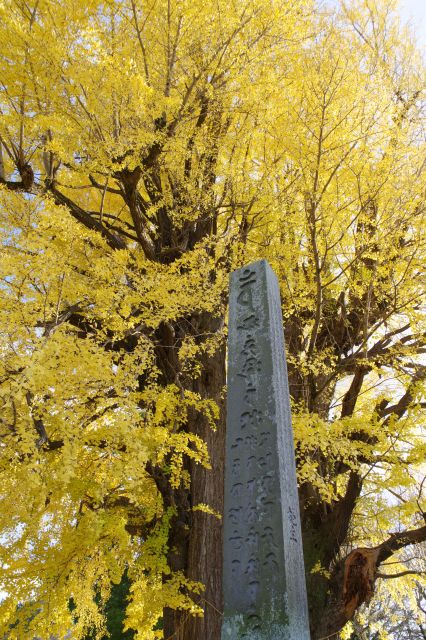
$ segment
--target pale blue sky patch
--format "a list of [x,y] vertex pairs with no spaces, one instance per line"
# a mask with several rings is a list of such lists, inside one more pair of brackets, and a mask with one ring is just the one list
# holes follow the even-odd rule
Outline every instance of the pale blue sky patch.
[[[417,41],[418,47],[426,51],[426,0],[399,0],[399,4],[398,11],[402,19],[403,23],[408,24],[413,31]],[[335,7],[339,5],[339,0],[320,0],[320,6],[327,7]],[[346,0],[346,4],[350,6],[351,0]]]
[[405,22],[407,22],[414,30],[418,40],[418,44],[425,49],[426,43],[426,0],[400,0],[400,14]]

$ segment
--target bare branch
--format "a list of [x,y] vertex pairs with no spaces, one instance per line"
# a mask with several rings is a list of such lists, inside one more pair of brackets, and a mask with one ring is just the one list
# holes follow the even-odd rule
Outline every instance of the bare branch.
[[422,575],[426,574],[426,572],[424,571],[407,570],[392,574],[384,574],[380,572],[377,572],[376,576],[377,578],[386,579],[392,579],[402,577],[408,575]]

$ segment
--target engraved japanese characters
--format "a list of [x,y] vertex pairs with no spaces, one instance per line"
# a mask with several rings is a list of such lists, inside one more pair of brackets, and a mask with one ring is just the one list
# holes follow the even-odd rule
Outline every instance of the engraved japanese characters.
[[228,349],[228,406],[224,528],[224,617],[221,640],[308,640],[309,636],[295,469],[278,284],[275,276],[266,261],[261,261],[234,272],[231,281]]

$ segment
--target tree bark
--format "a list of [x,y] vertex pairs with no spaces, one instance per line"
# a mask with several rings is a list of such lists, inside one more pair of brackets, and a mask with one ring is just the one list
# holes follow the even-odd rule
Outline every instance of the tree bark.
[[[188,578],[200,581],[205,585],[205,591],[201,598],[201,603],[204,610],[204,617],[189,618],[182,640],[195,640],[220,638],[223,606],[222,595],[222,520],[216,517],[201,511],[194,511],[189,539],[188,562]],[[223,514],[224,486],[225,439],[225,407],[222,399],[225,382],[225,345],[208,361],[200,379],[195,381],[195,388],[202,396],[213,397],[218,400],[220,411],[220,419],[214,432],[205,420],[195,419],[191,429],[206,442],[210,455],[211,471],[199,465],[192,463],[191,474],[192,489],[191,494],[193,507],[199,503],[206,503],[219,514]]]
[[[222,521],[215,516],[192,508],[201,503],[207,505],[220,515],[223,511],[225,440],[225,404],[223,399],[225,380],[225,344],[222,344],[215,354],[204,363],[201,375],[194,380],[186,380],[185,386],[205,398],[212,398],[218,403],[220,412],[215,431],[206,419],[194,411],[189,417],[187,429],[200,437],[206,442],[210,457],[211,470],[193,462],[189,466],[191,488],[187,494],[189,511],[182,508],[172,522],[169,538],[169,564],[173,571],[184,569],[186,577],[192,581],[201,582],[204,586],[204,591],[193,599],[204,611],[203,617],[190,615],[185,611],[176,611],[169,609],[164,610],[164,638],[168,640],[219,640],[221,631],[222,611]],[[198,334],[215,332],[221,327],[222,319],[212,318],[206,314],[198,318],[191,318],[191,323]]]

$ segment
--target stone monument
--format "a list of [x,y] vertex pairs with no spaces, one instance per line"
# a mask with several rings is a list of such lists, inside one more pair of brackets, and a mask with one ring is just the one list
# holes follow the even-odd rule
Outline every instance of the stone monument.
[[224,614],[221,640],[310,640],[309,627],[292,430],[279,289],[277,278],[267,262],[262,260],[234,272],[231,277],[228,348],[228,385],[224,533]]

